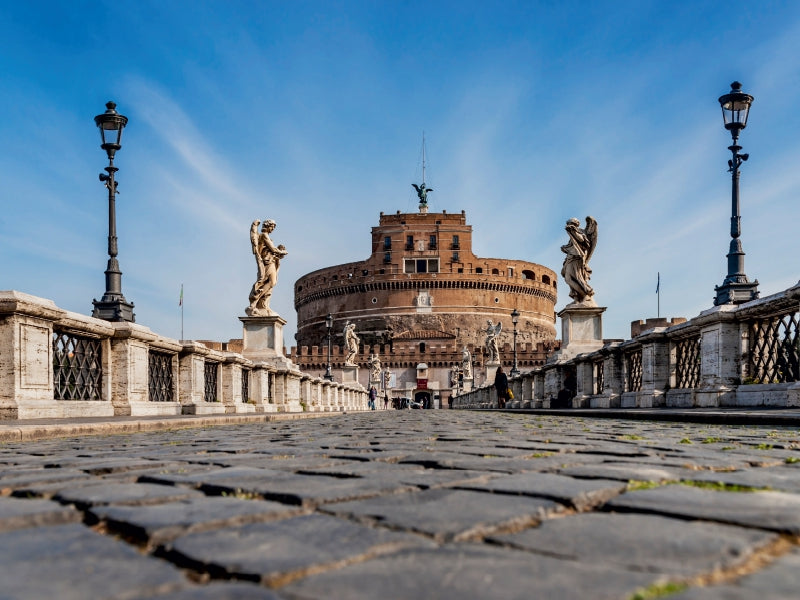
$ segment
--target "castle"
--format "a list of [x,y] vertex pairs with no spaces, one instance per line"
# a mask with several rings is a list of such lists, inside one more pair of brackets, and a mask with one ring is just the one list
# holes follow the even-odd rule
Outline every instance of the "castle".
[[343,331],[345,324],[352,323],[360,339],[358,382],[367,387],[376,382],[369,369],[376,356],[391,376],[379,378],[378,389],[386,385],[389,396],[411,398],[438,408],[463,381],[456,377],[453,366],[461,365],[465,348],[472,360],[473,385],[481,385],[495,375],[484,370],[484,344],[488,320],[503,327],[498,337],[502,365],[512,367],[514,338],[510,312],[519,311],[516,345],[517,362],[520,369],[541,365],[555,345],[556,272],[542,265],[521,260],[477,257],[472,250],[472,226],[467,224],[465,213],[429,212],[424,202],[417,213],[380,214],[379,225],[372,228],[370,256],[366,260],[323,268],[298,278],[293,289],[297,316],[297,346],[291,348],[290,359],[306,373],[322,376],[326,371],[328,361],[326,316],[333,317],[331,362],[334,374],[344,366]]

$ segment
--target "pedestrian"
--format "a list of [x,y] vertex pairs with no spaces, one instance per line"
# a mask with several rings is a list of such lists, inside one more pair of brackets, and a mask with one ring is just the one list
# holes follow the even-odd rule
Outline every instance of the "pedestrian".
[[388,391],[385,391],[384,398],[384,410],[387,410],[389,402]]
[[377,395],[377,391],[375,387],[373,386],[372,385],[369,391],[369,401],[368,405],[371,410],[375,410],[376,406],[375,402]]
[[498,400],[498,408],[504,409],[508,391],[508,380],[506,374],[502,371],[502,366],[498,366],[495,376],[494,386],[497,392]]

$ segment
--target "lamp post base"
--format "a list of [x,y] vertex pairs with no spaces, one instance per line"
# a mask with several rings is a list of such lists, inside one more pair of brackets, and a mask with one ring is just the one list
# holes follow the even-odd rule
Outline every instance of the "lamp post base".
[[93,300],[94,310],[93,308],[92,317],[113,322],[135,322],[135,315],[133,311],[134,305],[132,302],[127,302],[124,297],[120,295],[115,297],[104,295],[100,301]]
[[746,281],[742,282],[728,281],[724,282],[721,286],[715,286],[716,295],[714,299],[714,305],[717,306],[727,304],[742,304],[758,298],[760,294],[758,290],[758,280],[752,282]]

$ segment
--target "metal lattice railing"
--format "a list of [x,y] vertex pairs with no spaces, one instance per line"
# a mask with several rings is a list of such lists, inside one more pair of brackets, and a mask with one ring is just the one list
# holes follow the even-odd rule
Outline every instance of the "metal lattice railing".
[[148,376],[149,398],[150,402],[172,402],[174,397],[173,374],[173,355],[171,354],[149,350],[148,365]]
[[626,391],[632,392],[641,391],[642,381],[642,351],[640,349],[627,353],[625,356],[627,376],[626,379]]
[[244,403],[248,403],[250,395],[249,391],[250,369],[242,369],[241,376],[242,380],[241,385],[241,401]]
[[53,366],[54,400],[102,400],[101,393],[102,369],[100,340],[62,332],[53,332]]
[[749,374],[755,383],[778,383],[800,381],[800,335],[798,331],[800,324],[800,312],[789,312],[768,318],[752,320],[749,324]]
[[676,342],[676,388],[680,388],[684,389],[698,387],[700,380],[700,366],[701,362],[700,343],[700,335],[680,340]]
[[593,393],[596,395],[602,394],[604,386],[604,361],[600,360],[593,363],[593,380],[594,388]]
[[218,401],[217,392],[218,370],[218,363],[209,361],[205,361],[204,366],[204,374],[205,378],[204,391],[204,402],[214,402]]

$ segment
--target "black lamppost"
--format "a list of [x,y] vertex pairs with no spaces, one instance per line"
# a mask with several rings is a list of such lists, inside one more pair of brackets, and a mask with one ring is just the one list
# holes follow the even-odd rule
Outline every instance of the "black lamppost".
[[731,241],[728,255],[728,273],[721,286],[715,286],[716,295],[714,301],[714,305],[731,304],[738,304],[758,298],[758,281],[749,282],[744,270],[744,253],[740,238],[741,233],[739,193],[739,166],[749,158],[749,154],[739,154],[742,147],[738,145],[739,134],[746,126],[750,107],[754,97],[741,91],[741,83],[733,82],[729,93],[719,98],[724,120],[724,127],[730,131],[733,142],[729,149],[732,153],[732,159],[728,161],[729,171],[732,175],[732,194]]
[[518,376],[520,373],[517,362],[517,352],[516,348],[517,334],[517,326],[519,319],[520,313],[516,308],[511,312],[512,323],[514,327],[513,334],[513,364],[512,368],[510,372],[511,377]]
[[327,329],[327,363],[326,372],[324,376],[325,380],[333,381],[333,376],[331,370],[331,344],[333,321],[333,316],[330,312],[326,317],[325,322]]
[[100,173],[99,178],[108,190],[108,211],[109,221],[108,250],[109,258],[105,275],[106,290],[100,301],[93,300],[94,309],[91,316],[110,321],[122,321],[135,322],[135,316],[133,312],[134,304],[127,302],[123,295],[121,287],[121,273],[117,256],[118,252],[116,230],[115,199],[117,188],[115,174],[118,170],[114,165],[114,155],[121,147],[120,143],[123,128],[127,125],[128,118],[116,112],[116,104],[108,101],[106,112],[93,117],[100,131],[102,143],[101,148],[105,150],[110,163],[105,169],[106,173]]

